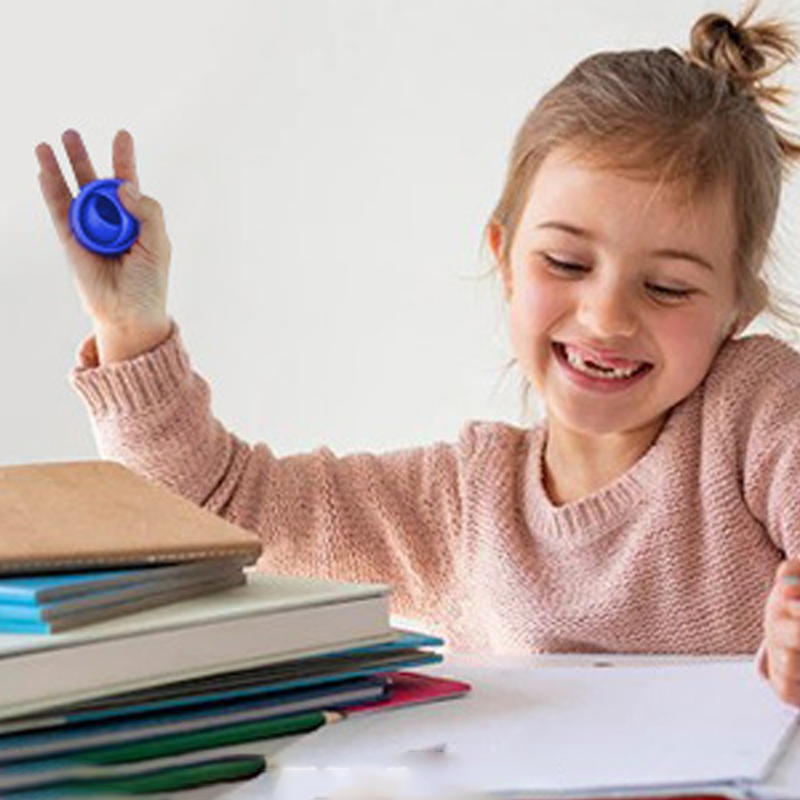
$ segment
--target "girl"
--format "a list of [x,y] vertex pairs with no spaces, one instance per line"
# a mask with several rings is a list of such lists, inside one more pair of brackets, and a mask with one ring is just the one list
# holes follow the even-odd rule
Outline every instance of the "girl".
[[[515,652],[590,651],[685,653],[753,652],[762,644],[760,665],[782,699],[800,706],[800,561],[788,559],[800,551],[800,355],[771,337],[740,335],[758,313],[775,305],[762,274],[785,168],[800,150],[769,121],[763,106],[779,96],[766,78],[796,51],[783,24],[751,22],[752,8],[736,24],[716,13],[703,16],[692,29],[690,49],[601,53],[578,64],[528,115],[514,143],[504,190],[485,231],[505,288],[515,359],[543,402],[547,418],[528,430],[492,422],[466,424],[457,442],[377,455],[336,456],[327,449],[279,459],[263,444],[248,446],[211,416],[208,385],[194,372],[165,304],[170,247],[159,204],[139,193],[132,138],[123,131],[113,141],[114,173],[125,181],[121,201],[141,222],[141,237],[125,257],[107,261],[80,248],[68,226],[69,190],[50,146],[38,145],[41,187],[94,327],[72,378],[90,411],[101,452],[261,535],[263,569],[392,584],[397,612],[438,626],[454,649]],[[62,141],[80,186],[96,177],[78,133],[67,130]]]

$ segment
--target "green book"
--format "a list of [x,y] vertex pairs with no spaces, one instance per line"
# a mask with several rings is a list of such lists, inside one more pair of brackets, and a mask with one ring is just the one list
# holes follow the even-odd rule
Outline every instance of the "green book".
[[254,754],[247,754],[205,759],[193,762],[148,768],[143,770],[132,770],[128,768],[117,770],[110,768],[98,770],[92,775],[87,774],[48,786],[14,792],[14,800],[59,800],[66,797],[94,797],[123,796],[181,791],[217,783],[250,779],[262,773],[266,767],[265,758]]
[[[0,767],[0,791],[4,795],[11,792],[16,800],[20,791],[46,790],[63,791],[65,787],[80,787],[82,791],[102,784],[106,789],[109,781],[129,781],[135,775],[141,784],[147,775],[148,781],[160,770],[159,763],[163,759],[269,739],[306,733],[344,718],[336,712],[314,711],[263,720],[244,722],[204,731],[157,736],[135,743],[93,747],[63,758],[34,759]],[[121,769],[123,765],[129,768],[127,772]],[[184,765],[169,764],[170,768]],[[183,777],[192,777],[183,771]],[[209,775],[204,782],[213,780]]]

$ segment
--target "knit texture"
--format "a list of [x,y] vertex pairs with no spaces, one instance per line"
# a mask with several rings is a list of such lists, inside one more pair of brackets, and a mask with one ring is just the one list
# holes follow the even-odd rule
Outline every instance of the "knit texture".
[[93,339],[85,344],[71,379],[88,406],[100,452],[261,536],[264,547],[259,566],[266,571],[391,584],[394,611],[444,635],[452,650],[513,653],[598,652],[714,654],[755,652],[761,640],[764,603],[781,558],[797,553],[800,534],[800,354],[769,336],[748,337],[725,344],[703,384],[671,413],[659,437],[641,459],[619,479],[588,497],[556,507],[542,485],[542,458],[547,425],[524,429],[500,423],[471,422],[464,426],[457,441],[381,454],[336,455],[327,449],[279,458],[264,444],[249,445],[230,434],[212,414],[208,384],[193,371],[177,330],[159,348],[127,362],[99,367]]

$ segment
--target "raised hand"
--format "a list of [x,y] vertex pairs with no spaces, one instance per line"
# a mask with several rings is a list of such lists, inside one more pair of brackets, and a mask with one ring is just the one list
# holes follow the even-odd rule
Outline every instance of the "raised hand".
[[[136,166],[133,137],[126,131],[120,131],[113,141],[113,162],[114,176],[126,182],[119,189],[120,202],[140,221],[140,235],[130,250],[119,257],[103,257],[83,248],[73,236],[69,223],[69,208],[73,197],[52,148],[46,143],[39,144],[35,150],[40,169],[39,178],[41,190],[60,240],[75,274],[82,302],[93,322],[100,361],[106,363],[125,360],[155,347],[169,335],[172,325],[166,309],[168,274],[171,250],[160,205],[154,199],[140,195]],[[80,135],[75,130],[67,130],[61,138],[79,188],[98,178]]]

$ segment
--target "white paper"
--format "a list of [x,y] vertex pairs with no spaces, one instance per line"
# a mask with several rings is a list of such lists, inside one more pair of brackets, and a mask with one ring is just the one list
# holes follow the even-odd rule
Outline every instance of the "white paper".
[[285,781],[316,781],[368,775],[400,780],[404,770],[419,771],[470,792],[504,796],[517,792],[540,793],[643,787],[756,783],[768,777],[763,773],[796,717],[795,710],[780,702],[748,661],[659,666],[571,667],[464,667],[455,676],[473,683],[473,694],[463,699],[351,719],[315,732],[276,754],[273,762],[281,767]]

